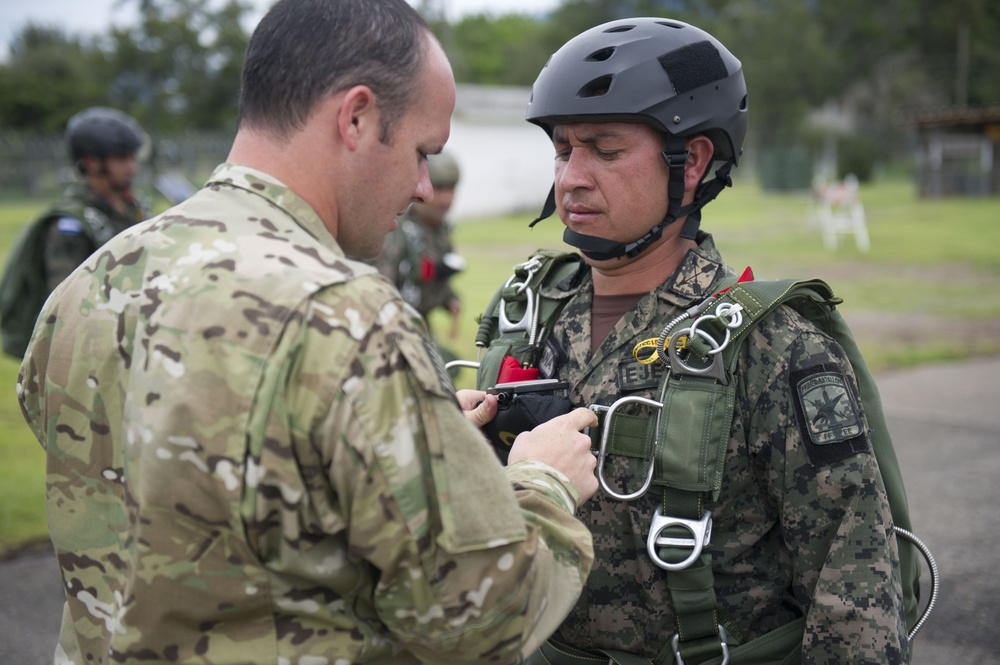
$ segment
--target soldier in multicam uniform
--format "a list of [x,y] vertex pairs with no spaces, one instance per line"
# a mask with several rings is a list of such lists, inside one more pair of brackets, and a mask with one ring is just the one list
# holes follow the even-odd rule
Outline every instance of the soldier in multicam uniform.
[[450,278],[465,268],[465,261],[454,252],[451,238],[452,230],[447,215],[453,203],[455,190],[460,176],[458,164],[449,153],[428,156],[428,172],[434,192],[432,201],[413,204],[399,220],[399,228],[387,235],[385,245],[378,259],[378,269],[399,289],[405,300],[426,317],[436,308],[444,308],[451,314],[453,321],[461,313],[461,304],[459,296],[450,285]]
[[25,417],[48,454],[47,495],[51,533],[67,596],[55,662],[91,665],[110,662],[316,665],[431,662],[506,663],[519,661],[549,635],[576,600],[593,560],[590,535],[573,514],[597,489],[585,428],[597,422],[584,408],[521,436],[511,454],[518,461],[503,471],[476,428],[496,413],[496,399],[474,391],[454,392],[419,316],[375,270],[345,255],[373,257],[406,204],[431,196],[424,158],[447,141],[456,89],[446,57],[424,22],[404,0],[281,0],[264,17],[250,41],[244,71],[238,132],[228,159],[194,197],[113,239],[60,286],[48,302],[19,374],[18,393]]
[[[554,54],[535,82],[527,118],[547,131],[555,146],[555,185],[541,218],[557,211],[566,227],[564,240],[582,250],[585,260],[576,276],[557,285],[572,294],[546,341],[539,376],[567,381],[573,405],[611,405],[626,395],[656,400],[663,363],[641,364],[632,353],[638,343],[655,336],[672,320],[735,280],[708,234],[698,230],[701,208],[729,183],[728,170],[738,162],[747,128],[747,94],[740,63],[721,43],[700,29],[669,19],[644,18],[612,22],[582,33]],[[709,545],[719,624],[725,628],[731,648],[800,621],[801,643],[777,662],[828,663],[906,663],[909,655],[893,525],[851,366],[842,348],[792,309],[782,305],[758,324],[741,350],[735,372],[736,402],[726,453],[721,495],[709,509],[713,520]],[[610,652],[628,652],[654,663],[675,662],[671,641],[677,632],[675,605],[664,572],[647,555],[646,536],[661,496],[651,491],[629,503],[600,492],[579,513],[594,535],[595,565],[580,600],[554,636],[553,648],[532,658],[535,663],[590,663],[606,661]],[[603,472],[624,490],[641,486],[647,467],[644,459],[613,454]],[[832,440],[815,435],[827,418],[839,419],[843,436]],[[714,178],[705,178],[713,164],[721,165]],[[706,662],[705,655],[683,659],[688,663]],[[568,647],[588,652],[571,658]],[[723,662],[717,651],[707,661]]]

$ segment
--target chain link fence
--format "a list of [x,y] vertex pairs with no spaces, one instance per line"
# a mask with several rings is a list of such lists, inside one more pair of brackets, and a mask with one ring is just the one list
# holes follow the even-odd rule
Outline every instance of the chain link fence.
[[[0,130],[0,200],[55,198],[75,175],[62,134],[41,134]],[[206,180],[214,167],[225,160],[233,138],[227,133],[191,133],[162,137],[148,142],[140,152],[140,169],[136,181],[136,187],[149,197],[157,192],[156,183],[165,176],[187,180],[198,187]]]

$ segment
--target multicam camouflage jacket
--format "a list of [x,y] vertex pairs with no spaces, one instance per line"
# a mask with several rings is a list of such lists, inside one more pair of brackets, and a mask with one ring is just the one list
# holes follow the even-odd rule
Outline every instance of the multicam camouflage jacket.
[[575,602],[593,560],[589,533],[572,515],[579,496],[564,475],[542,464],[523,462],[503,470],[476,429],[464,419],[420,317],[373,268],[347,259],[311,207],[271,177],[243,167],[222,164],[195,197],[109,241],[49,299],[20,371],[18,393],[26,419],[47,452],[47,495],[51,535],[62,571],[66,600],[56,662],[84,665],[114,662],[283,664],[516,662],[546,638]]
[[[720,623],[726,628],[731,646],[744,643],[799,618],[805,618],[802,663],[899,664],[909,660],[897,553],[889,507],[873,453],[851,366],[840,346],[787,306],[781,306],[757,325],[741,349],[736,374],[736,405],[726,455],[721,496],[709,509],[713,519],[710,545]],[[656,400],[663,364],[640,364],[632,354],[637,343],[656,336],[678,314],[719,290],[727,271],[709,235],[701,234],[698,245],[659,289],[645,296],[615,325],[595,355],[591,353],[592,282],[587,268],[549,338],[540,364],[543,377],[568,381],[573,405],[611,405],[620,397],[632,395]],[[582,649],[615,649],[654,658],[669,644],[677,629],[665,572],[653,564],[646,551],[646,535],[661,495],[655,488],[639,499],[625,504],[601,492],[581,508],[580,516],[593,532],[596,562],[582,597],[556,635],[563,643]],[[638,459],[618,455],[609,457],[605,475],[623,491],[640,487],[645,473]],[[839,418],[851,437],[836,441],[818,441],[809,433],[811,418]]]

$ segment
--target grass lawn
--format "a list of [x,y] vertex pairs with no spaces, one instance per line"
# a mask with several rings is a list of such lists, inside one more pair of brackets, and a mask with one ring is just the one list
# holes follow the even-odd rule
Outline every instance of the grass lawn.
[[[752,182],[740,182],[705,209],[703,228],[713,233],[724,258],[738,270],[750,264],[759,277],[823,277],[845,301],[841,308],[875,372],[916,364],[1000,353],[1000,204],[1000,198],[974,199],[918,200],[909,181],[889,181],[862,188],[872,249],[862,254],[848,237],[836,252],[825,251],[819,229],[815,226],[810,197],[799,194],[764,194]],[[432,316],[431,324],[460,358],[475,359],[476,316],[513,266],[539,247],[561,247],[562,225],[554,218],[527,229],[531,214],[463,222],[456,228],[455,247],[468,261],[470,268],[455,278],[455,287],[464,300],[459,336],[452,341],[442,335],[449,328],[444,316]],[[18,362],[0,357],[0,476],[0,554],[46,538],[44,498],[44,455],[21,418],[14,393]],[[41,202],[0,203],[0,257],[4,257],[20,226],[42,208]],[[472,384],[471,372],[465,370],[457,383],[464,388]]]

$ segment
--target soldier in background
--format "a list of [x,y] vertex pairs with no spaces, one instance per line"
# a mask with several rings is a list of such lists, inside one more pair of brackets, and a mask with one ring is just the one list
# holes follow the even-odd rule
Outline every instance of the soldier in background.
[[[378,268],[399,290],[404,299],[426,319],[433,310],[440,308],[449,312],[451,323],[448,336],[451,340],[457,336],[461,306],[460,298],[451,285],[451,278],[465,268],[465,260],[454,251],[452,244],[452,227],[447,217],[454,201],[455,191],[460,178],[460,168],[456,160],[447,152],[428,156],[427,165],[434,196],[430,201],[413,203],[399,221],[399,228],[387,235],[385,245],[376,262]],[[446,363],[456,356],[438,341],[439,348]]]
[[0,291],[0,324],[2,328],[4,352],[21,358],[42,304],[49,293],[98,248],[119,232],[148,217],[149,208],[133,191],[132,184],[138,168],[137,154],[144,141],[143,130],[133,118],[115,108],[91,107],[69,118],[65,134],[68,149],[75,169],[82,178],[65,189],[63,196],[23,229],[9,253]]
[[178,206],[114,238],[57,288],[47,303],[21,368],[17,392],[27,421],[47,452],[47,495],[51,538],[62,569],[66,602],[55,662],[82,665],[113,662],[312,663],[516,663],[547,637],[575,602],[592,562],[591,536],[573,514],[597,489],[588,437],[579,431],[597,423],[592,413],[581,408],[519,437],[504,471],[477,429],[497,412],[496,398],[472,390],[456,395],[421,319],[373,268],[346,256],[375,257],[406,206],[432,197],[425,157],[441,150],[449,135],[456,88],[446,56],[426,24],[404,0],[279,0],[261,21],[249,42],[243,73],[237,133],[230,154],[201,190]]
[[119,232],[149,216],[149,208],[133,191],[132,184],[138,170],[137,153],[143,143],[143,130],[132,117],[113,108],[93,107],[74,115],[67,123],[66,138],[73,163],[83,180],[68,187],[61,202],[54,207],[60,214],[48,216],[49,224],[45,237],[44,263],[48,290],[52,290],[98,247]]

